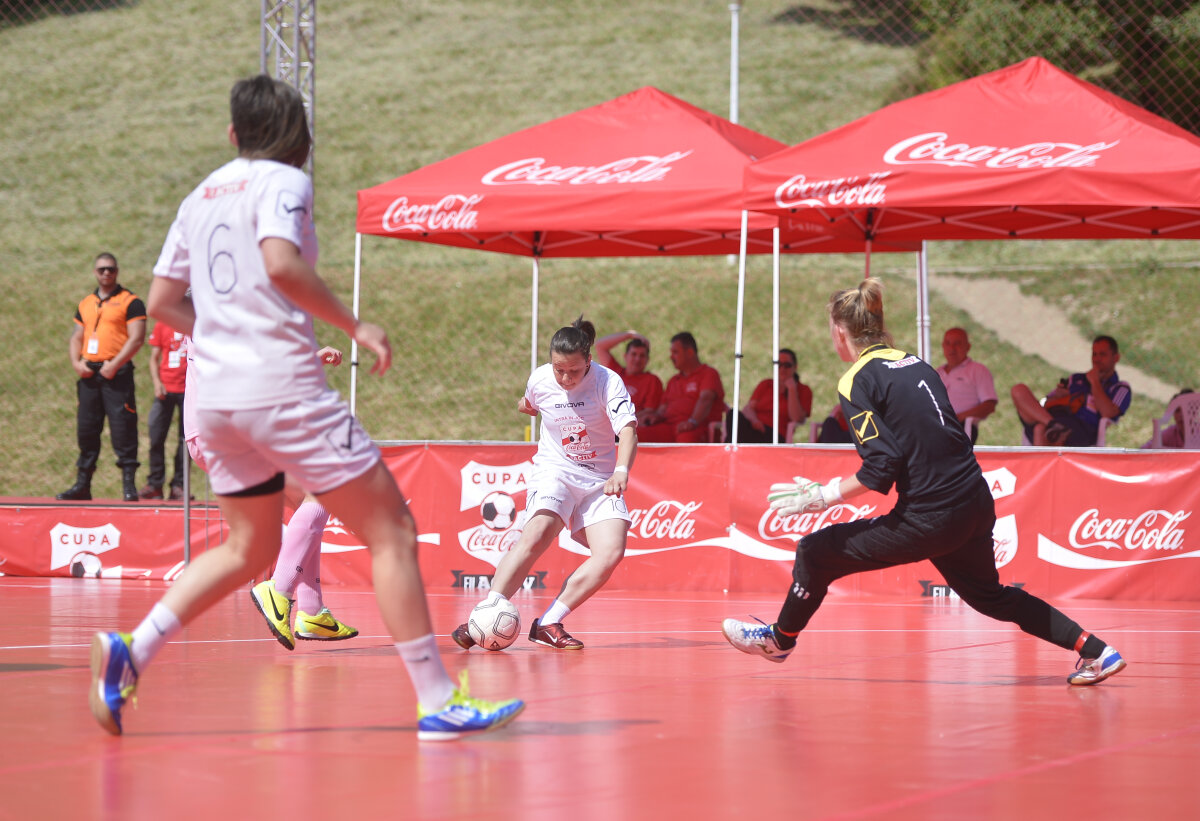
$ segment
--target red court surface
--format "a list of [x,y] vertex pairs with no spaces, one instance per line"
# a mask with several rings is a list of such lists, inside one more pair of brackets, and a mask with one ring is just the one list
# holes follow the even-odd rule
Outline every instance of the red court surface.
[[[979,615],[953,600],[830,597],[788,662],[778,665],[733,651],[718,633],[723,616],[775,618],[778,597],[603,592],[567,620],[567,627],[588,645],[582,652],[555,651],[520,640],[506,653],[460,652],[447,635],[475,601],[473,593],[433,591],[430,599],[448,669],[470,669],[472,690],[483,697],[521,696],[529,707],[511,726],[488,736],[450,743],[416,741],[414,696],[367,589],[329,588],[326,603],[363,634],[343,643],[303,642],[289,654],[270,635],[244,589],[189,626],[142,676],[137,708],[125,708],[126,736],[111,738],[94,723],[87,706],[89,638],[95,628],[131,629],[163,591],[162,582],[0,577],[0,680],[4,685],[0,729],[0,819],[565,819],[1039,819],[1044,818],[1191,819],[1200,813],[1200,603],[1055,602],[1122,652],[1130,667],[1097,687],[1067,686],[1074,656]],[[516,598],[527,623],[550,599],[523,593]]]

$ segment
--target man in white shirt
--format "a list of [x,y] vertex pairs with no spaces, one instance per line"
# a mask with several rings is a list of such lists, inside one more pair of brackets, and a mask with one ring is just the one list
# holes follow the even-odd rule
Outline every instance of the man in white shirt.
[[965,424],[966,419],[974,418],[975,422],[971,431],[972,442],[977,441],[980,422],[994,412],[998,401],[992,376],[987,367],[969,358],[970,343],[966,331],[956,327],[947,330],[944,335],[942,345],[946,363],[936,369],[942,379],[958,419]]

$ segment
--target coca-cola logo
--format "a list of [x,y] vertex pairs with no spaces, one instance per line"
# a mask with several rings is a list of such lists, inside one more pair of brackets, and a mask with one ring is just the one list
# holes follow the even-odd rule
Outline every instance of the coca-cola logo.
[[507,553],[519,539],[522,531],[518,529],[511,529],[499,532],[482,527],[477,527],[468,531],[462,544],[466,551],[477,556],[481,553],[488,552],[499,554]]
[[885,181],[891,172],[876,172],[864,178],[856,176],[810,181],[804,173],[794,176],[776,188],[775,197],[777,205],[782,208],[835,206],[839,207],[878,206],[885,202],[887,187]]
[[585,166],[557,165],[548,164],[545,157],[534,157],[522,159],[497,167],[482,176],[481,183],[491,186],[516,185],[606,184],[615,183],[625,184],[657,182],[663,180],[673,168],[672,164],[689,156],[692,150],[672,152],[662,156],[648,155],[626,157],[598,165]]
[[483,200],[483,195],[465,195],[451,194],[443,197],[435,203],[411,203],[407,196],[398,197],[387,207],[382,219],[382,229],[387,232],[414,231],[464,231],[476,229],[478,214],[473,208]]
[[867,518],[874,514],[876,506],[867,504],[857,505],[843,503],[831,506],[824,511],[785,515],[774,509],[768,507],[760,518],[758,525],[759,537],[765,540],[782,539],[795,541],[802,537],[834,524],[855,521]]
[[1083,145],[1067,142],[1032,142],[1016,146],[973,145],[963,142],[952,142],[947,132],[928,132],[899,141],[884,152],[882,160],[891,165],[934,164],[955,167],[981,167],[995,169],[1068,168],[1093,167],[1101,153],[1118,145],[1120,140]]
[[1191,516],[1190,512],[1155,509],[1148,510],[1132,518],[1102,518],[1098,509],[1093,508],[1086,511],[1075,520],[1069,532],[1069,544],[1076,549],[1099,547],[1110,549],[1134,551],[1178,551],[1182,549],[1186,531],[1178,526]]
[[633,509],[629,511],[632,520],[629,535],[635,538],[688,540],[694,538],[696,525],[692,515],[703,506],[703,502],[681,502],[673,500],[661,500],[644,509]]

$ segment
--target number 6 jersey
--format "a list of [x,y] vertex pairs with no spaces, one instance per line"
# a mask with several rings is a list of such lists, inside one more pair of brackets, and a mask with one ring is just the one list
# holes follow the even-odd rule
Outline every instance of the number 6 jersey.
[[213,172],[183,201],[153,271],[154,275],[189,282],[197,318],[193,333],[196,374],[204,388],[196,403],[201,409],[228,410],[269,407],[326,390],[326,380],[318,358],[312,318],[283,295],[268,278],[259,244],[265,238],[280,238],[292,243],[310,265],[315,265],[318,249],[312,218],[312,185],[307,175],[297,168],[274,161],[237,158]]

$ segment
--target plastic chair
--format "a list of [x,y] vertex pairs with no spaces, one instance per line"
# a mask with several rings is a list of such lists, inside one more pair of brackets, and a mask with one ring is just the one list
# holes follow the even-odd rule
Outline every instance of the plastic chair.
[[721,420],[710,422],[708,428],[708,441],[711,443],[723,443],[726,439],[726,423],[723,416]]
[[1176,409],[1181,409],[1183,420],[1182,430],[1185,449],[1200,449],[1200,393],[1189,393],[1178,396],[1168,405],[1162,418],[1152,420],[1153,428],[1152,448],[1162,448],[1162,432],[1165,427],[1174,424],[1174,416]]

